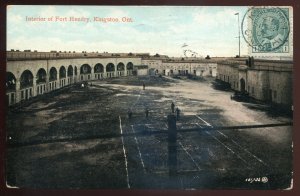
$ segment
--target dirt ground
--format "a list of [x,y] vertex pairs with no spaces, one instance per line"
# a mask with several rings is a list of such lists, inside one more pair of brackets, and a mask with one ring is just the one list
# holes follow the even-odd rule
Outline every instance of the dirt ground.
[[[267,124],[273,124],[291,121],[290,117],[283,116],[279,114],[274,115],[265,110],[266,106],[262,104],[237,102],[230,99],[232,92],[213,89],[214,78],[207,78],[200,80],[177,79],[161,77],[127,77],[107,80],[89,82],[89,86],[82,88],[80,84],[65,88],[58,91],[44,95],[18,109],[13,109],[8,112],[7,119],[7,127],[8,143],[6,167],[7,183],[11,186],[34,188],[45,188],[118,189],[123,188],[160,189],[283,189],[290,188],[292,176],[292,127],[288,126],[262,128],[223,130],[199,131],[177,134],[177,175],[170,177],[168,163],[168,135],[154,133],[160,130],[167,130],[167,117],[171,112],[171,102],[180,109],[180,119],[176,123],[178,131],[182,129],[228,126]],[[101,139],[101,136],[121,133],[133,135],[129,136]],[[128,118],[128,110],[132,111],[132,117]],[[145,113],[147,108],[149,113],[147,118]],[[142,83],[147,87],[143,91]]]

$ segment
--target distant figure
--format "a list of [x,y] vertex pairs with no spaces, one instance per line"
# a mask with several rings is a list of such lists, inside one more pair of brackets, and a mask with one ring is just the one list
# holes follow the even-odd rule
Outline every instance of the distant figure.
[[146,118],[148,118],[149,112],[148,108],[146,108],[145,111]]
[[171,108],[173,114],[174,112],[175,106],[173,102],[172,101]]
[[128,118],[131,119],[132,117],[132,113],[131,109],[128,109],[128,113],[127,111],[128,115]]
[[143,90],[145,90],[145,83],[143,83]]
[[84,84],[82,82],[81,87],[84,87]]
[[180,116],[180,110],[177,106],[176,111],[176,119],[179,120]]

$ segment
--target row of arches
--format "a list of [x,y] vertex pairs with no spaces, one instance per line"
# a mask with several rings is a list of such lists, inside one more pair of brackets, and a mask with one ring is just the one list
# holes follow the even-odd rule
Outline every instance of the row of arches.
[[[55,67],[51,67],[49,71],[49,82],[55,81],[58,79],[57,76],[61,79],[68,77],[72,77],[73,75],[77,76],[77,69],[76,65],[73,69],[73,65],[69,65],[67,69],[63,66],[60,67],[59,72]],[[20,89],[26,88],[32,86],[33,84],[34,77],[31,71],[30,70],[26,70],[21,74],[20,81]],[[13,73],[9,72],[7,72],[6,77],[6,90],[16,90],[16,78]],[[36,84],[46,83],[47,74],[45,69],[44,68],[40,68],[37,72],[36,77]],[[124,63],[120,63],[116,66],[112,63],[108,63],[105,68],[106,72],[114,72],[117,68],[117,71],[125,71],[125,65]],[[80,74],[91,74],[92,67],[88,64],[83,64],[80,68]],[[94,66],[94,73],[104,73],[104,66],[100,63],[99,63]],[[130,62],[126,65],[126,70],[133,70],[133,64],[134,63]]]
[[[94,68],[94,73],[103,73],[104,71],[104,67],[103,65],[99,63],[100,64],[96,64]],[[110,64],[107,64],[106,68],[106,72],[110,72],[115,71],[115,65],[112,63],[108,63]],[[119,63],[116,68],[118,72],[119,71],[125,71],[125,65],[123,63]],[[126,69],[129,70],[133,70],[133,64],[130,62],[126,65]]]

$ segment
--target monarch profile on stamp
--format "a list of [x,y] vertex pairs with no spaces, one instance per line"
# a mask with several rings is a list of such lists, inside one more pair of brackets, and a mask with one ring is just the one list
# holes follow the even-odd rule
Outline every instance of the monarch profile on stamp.
[[270,52],[281,53],[288,53],[290,45],[289,42],[292,40],[289,40],[290,33],[289,8],[261,7],[253,7],[249,9],[244,17],[243,22],[242,29],[243,35],[246,41],[252,48],[252,53],[266,53]]
[[262,39],[261,44],[263,48],[267,50],[271,50],[280,46],[283,42],[285,38],[284,35],[279,32],[279,21],[277,18],[270,16],[268,16],[264,18],[262,23],[261,25],[260,32]]

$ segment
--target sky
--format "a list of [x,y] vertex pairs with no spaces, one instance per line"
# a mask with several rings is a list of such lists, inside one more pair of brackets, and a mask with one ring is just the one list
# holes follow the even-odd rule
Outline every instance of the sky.
[[[213,7],[187,6],[37,6],[11,5],[7,7],[7,50],[17,49],[22,51],[28,49],[42,51],[49,51],[53,50],[62,51],[75,51],[79,52],[84,51],[91,52],[130,53],[146,52],[154,55],[155,53],[178,57],[191,56],[192,52],[196,52],[198,56],[234,56],[238,54],[239,45],[238,44],[238,16],[234,14],[239,12],[239,27],[241,25],[243,17],[247,10],[247,7],[232,7],[228,6],[224,7],[217,6]],[[247,45],[241,33],[241,55],[247,55]],[[114,18],[113,22],[96,21],[94,17],[103,18]],[[70,17],[81,18],[88,18],[90,21],[70,21]],[[30,17],[38,18],[45,18],[45,21],[28,21]],[[64,21],[56,21],[56,17],[61,18],[68,18]],[[122,21],[123,17],[127,19],[125,22]],[[189,51],[184,54],[184,50]]]

